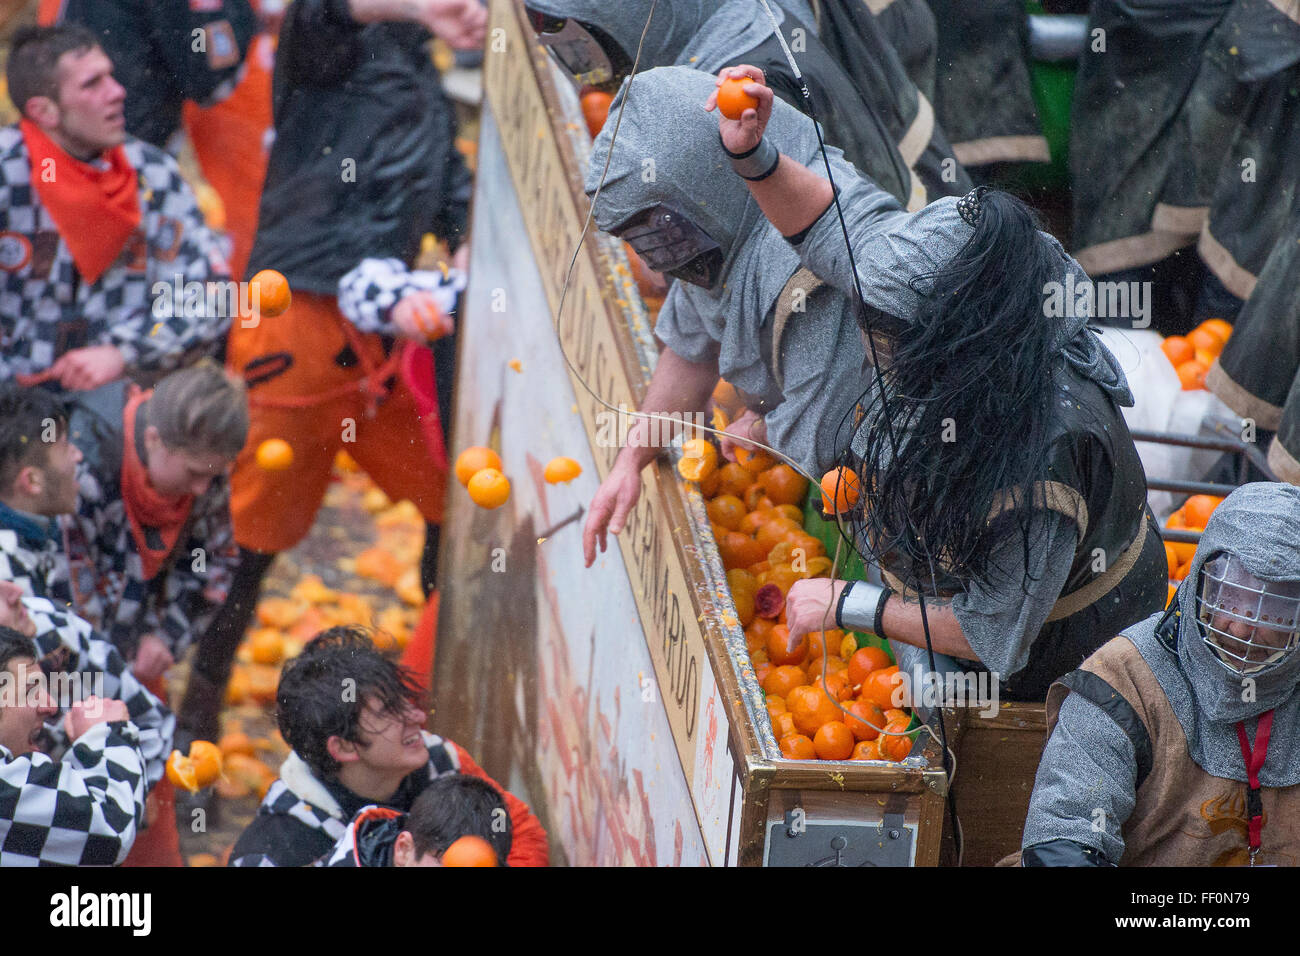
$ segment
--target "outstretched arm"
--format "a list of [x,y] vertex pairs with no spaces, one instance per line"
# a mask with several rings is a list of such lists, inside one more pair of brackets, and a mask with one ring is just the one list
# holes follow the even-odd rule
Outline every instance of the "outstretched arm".
[[[764,75],[758,68],[746,65],[726,68],[718,75],[719,87],[730,77],[748,77],[751,81],[744,90],[758,101],[758,109],[746,109],[739,120],[728,119],[719,111],[720,134],[725,149],[733,155],[750,154],[749,159],[759,161],[763,167],[744,174],[748,186],[763,213],[782,235],[789,237],[803,232],[827,210],[833,199],[832,187],[828,181],[789,157],[775,152],[775,147],[764,147],[763,135],[772,114],[774,94],[764,83]],[[706,111],[717,108],[717,91],[705,104]],[[769,149],[773,152],[769,159],[762,159]],[[750,177],[764,175],[761,180]],[[773,161],[776,167],[768,172]]]

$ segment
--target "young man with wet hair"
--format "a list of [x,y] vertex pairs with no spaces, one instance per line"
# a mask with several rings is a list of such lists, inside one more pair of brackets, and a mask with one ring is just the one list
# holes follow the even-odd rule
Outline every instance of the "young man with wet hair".
[[417,704],[419,693],[411,674],[378,650],[364,628],[336,627],[320,633],[284,668],[276,698],[278,727],[292,750],[252,822],[233,847],[230,859],[233,866],[306,866],[331,853],[355,816],[370,804],[405,814],[431,782],[451,772],[480,776],[500,792],[509,813],[514,842],[506,861],[511,865],[546,865],[549,859],[545,831],[527,805],[499,787],[459,745],[423,730],[427,712]]

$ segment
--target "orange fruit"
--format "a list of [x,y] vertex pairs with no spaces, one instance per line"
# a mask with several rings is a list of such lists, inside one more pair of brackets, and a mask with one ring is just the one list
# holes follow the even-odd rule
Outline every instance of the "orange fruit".
[[784,516],[774,515],[762,526],[754,536],[754,540],[761,548],[765,559],[772,560],[770,552],[780,543],[791,530],[797,530],[799,525]]
[[1226,344],[1233,332],[1234,328],[1231,324],[1220,318],[1211,318],[1202,322],[1199,328],[1207,330],[1217,335]]
[[463,486],[467,486],[474,474],[485,469],[491,468],[499,471],[503,470],[503,463],[499,455],[491,449],[483,446],[472,446],[462,451],[456,460],[454,467],[456,478]]
[[378,582],[393,588],[405,570],[405,566],[388,548],[372,547],[364,550],[358,554],[355,563],[355,570],[358,575]]
[[847,661],[851,661],[852,656],[858,649],[857,638],[852,634],[845,634],[841,640],[838,653],[841,658]]
[[1173,580],[1177,582],[1183,582],[1190,572],[1191,560],[1179,566],[1179,568],[1174,572]]
[[757,476],[777,464],[776,459],[761,449],[737,446],[735,450],[736,463],[753,475]]
[[902,678],[895,669],[892,673],[890,668],[881,668],[868,674],[862,683],[860,691],[861,698],[870,702],[884,710],[897,706],[894,695],[897,688],[900,700],[903,695],[901,686]]
[[1164,542],[1164,548],[1167,561],[1168,575],[1171,580],[1180,563],[1177,551],[1173,543],[1169,542]]
[[580,464],[574,459],[566,457],[557,457],[550,460],[545,467],[543,475],[545,481],[551,484],[566,483],[578,477],[582,471]]
[[585,122],[590,134],[594,138],[599,134],[607,119],[613,97],[609,93],[598,90],[589,90],[582,94],[580,102]]
[[822,725],[816,732],[813,739],[815,752],[820,759],[829,760],[846,760],[851,756],[855,741],[853,735],[845,724],[837,720],[832,720]]
[[849,679],[845,671],[831,672],[824,679],[819,675],[815,680],[815,686],[824,687],[835,700],[842,702],[853,697],[853,689],[849,683]]
[[[771,663],[760,663],[755,660],[755,679],[760,687],[766,687],[768,678],[771,673],[775,668]],[[761,654],[765,658],[766,654],[764,649]]]
[[789,712],[785,711],[772,718],[772,722],[774,735],[778,741],[787,736],[797,734],[798,731],[794,723],[793,715]]
[[752,536],[769,520],[775,515],[770,511],[748,511],[735,530],[748,535]]
[[884,710],[884,717],[886,721],[903,720],[910,723],[911,717],[905,710],[894,708]]
[[865,700],[858,700],[847,705],[848,713],[842,718],[851,731],[855,739],[859,741],[867,741],[876,739],[879,735],[879,730],[887,724],[887,719],[879,707]]
[[459,838],[447,848],[442,857],[442,865],[449,867],[495,867],[500,864],[496,851],[489,842],[479,836],[467,835]]
[[852,760],[880,760],[881,756],[877,740],[867,740],[856,743],[850,758]]
[[1224,499],[1218,497],[1202,494],[1190,496],[1181,508],[1187,526],[1193,530],[1204,530],[1213,512]]
[[790,759],[815,759],[817,755],[813,742],[808,736],[801,734],[790,734],[779,739],[779,747],[782,755]]
[[855,651],[849,661],[848,676],[853,686],[859,686],[872,671],[890,666],[892,662],[888,654],[881,648],[874,646],[866,646]]
[[783,625],[776,625],[770,632],[766,646],[769,659],[774,663],[780,665],[788,665],[797,664],[805,658],[807,651],[807,637],[802,635],[791,651],[786,648],[789,637],[788,629]]
[[895,720],[890,722],[884,727],[884,731],[878,739],[882,758],[896,762],[905,759],[912,750],[912,741],[909,736],[900,736],[906,731],[910,721],[902,720]]
[[1205,388],[1205,377],[1209,367],[1204,363],[1194,359],[1183,363],[1176,367],[1176,372],[1181,384],[1182,390],[1196,390]]
[[763,559],[764,551],[752,538],[737,532],[726,532],[718,542],[718,550],[725,569],[730,570],[747,568]]
[[1195,350],[1208,352],[1217,355],[1223,348],[1224,340],[1217,334],[1202,326],[1188,334],[1187,341]]
[[780,696],[786,699],[788,707],[792,707],[790,692],[798,687],[806,685],[808,681],[807,676],[801,668],[793,665],[781,665],[773,668],[762,683],[763,688],[766,693]]
[[1163,352],[1175,368],[1180,365],[1194,358],[1195,349],[1185,337],[1176,335],[1168,337],[1162,342],[1161,347]]
[[[803,501],[808,489],[808,481],[787,464],[782,463],[774,466],[761,473],[757,482],[763,486],[768,497],[779,506],[784,505],[794,506]],[[796,524],[801,524],[802,514],[792,517]]]
[[774,503],[765,495],[763,487],[756,482],[746,489],[743,496],[743,500],[750,511],[761,510],[770,512],[774,510]]
[[683,454],[677,465],[680,476],[689,481],[699,482],[717,470],[718,462],[718,450],[712,443],[702,438],[693,438],[683,443]]
[[727,572],[727,580],[742,628],[748,628],[755,618],[754,596],[757,589],[757,583],[752,576],[742,569],[732,569]]
[[294,625],[303,615],[307,610],[307,605],[303,602],[291,599],[272,597],[261,599],[257,606],[257,618],[262,625],[273,628],[286,629]]
[[490,511],[501,506],[508,500],[510,493],[510,482],[498,469],[486,468],[474,474],[467,486],[470,498],[479,506]]
[[232,670],[225,690],[225,702],[229,705],[238,705],[242,703],[249,697],[250,683],[248,674],[242,667],[236,666]]
[[1202,349],[1196,349],[1194,357],[1195,361],[1207,367],[1207,369],[1213,365],[1219,354],[1218,352]]
[[799,695],[792,700],[787,695],[787,705],[800,732],[813,735],[823,724],[833,720],[838,720],[842,712],[824,688],[814,686],[811,693]]
[[738,531],[741,521],[745,518],[747,513],[743,503],[738,497],[728,494],[722,494],[710,500],[706,505],[706,512],[710,520],[731,531]]
[[734,386],[724,379],[719,379],[711,395],[712,401],[719,406],[734,420],[744,409],[744,403]]
[[[777,513],[790,519],[802,526],[804,518],[803,512],[797,503],[795,504],[778,504],[775,510]],[[806,486],[806,479],[800,479],[804,480]]]
[[256,757],[255,746],[249,736],[242,731],[232,731],[222,736],[217,745],[225,759],[232,754],[241,754],[251,757]]
[[292,297],[290,287],[284,275],[274,269],[264,269],[255,274],[250,281],[249,288],[251,299],[258,315],[265,317],[277,317],[289,309]]
[[820,484],[822,495],[822,511],[827,514],[840,514],[850,511],[858,502],[860,495],[860,482],[856,473],[844,467],[839,467],[827,472],[822,478]]
[[292,466],[294,459],[294,453],[289,443],[280,438],[271,438],[261,442],[256,449],[255,458],[258,467],[265,471],[285,471]]
[[719,479],[718,493],[732,495],[738,498],[743,497],[748,489],[754,484],[754,477],[740,465],[735,462],[728,462],[718,470]]
[[168,780],[175,786],[186,790],[191,793],[196,793],[200,789],[196,782],[196,773],[194,762],[177,750],[173,750],[166,763],[165,770]]
[[201,788],[211,785],[221,776],[223,763],[223,755],[218,745],[204,740],[196,740],[191,743],[188,756],[194,767],[196,785]]
[[249,640],[252,659],[255,663],[269,665],[277,664],[284,658],[285,652],[284,639],[277,630],[269,628],[262,628],[253,632]]
[[715,471],[700,481],[698,486],[701,494],[707,499],[714,497],[719,493],[720,483],[719,472]]
[[789,711],[783,698],[777,695],[767,695],[765,704],[770,716],[773,718],[780,714]]
[[756,618],[745,628],[746,640],[751,652],[758,647],[765,648],[768,635],[775,625],[774,621],[762,618]]
[[275,667],[263,665],[251,665],[247,671],[249,682],[248,697],[258,703],[267,704],[274,702],[278,688],[279,674]]
[[745,91],[745,87],[755,81],[748,78],[730,77],[722,82],[717,91],[717,108],[727,118],[733,120],[740,120],[746,110],[751,109],[758,110],[758,100]]
[[828,648],[831,656],[835,656],[843,641],[845,635],[843,631],[837,628],[831,628],[825,631],[818,631],[808,634],[809,646],[809,663],[816,661],[820,668],[820,663]]

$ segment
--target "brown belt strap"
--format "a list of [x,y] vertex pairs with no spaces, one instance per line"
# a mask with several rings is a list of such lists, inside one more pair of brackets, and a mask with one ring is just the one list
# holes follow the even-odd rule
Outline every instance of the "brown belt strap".
[[822,281],[808,269],[801,267],[786,283],[776,303],[773,323],[771,343],[772,349],[772,372],[779,389],[784,390],[784,379],[781,364],[780,345],[785,329],[795,310],[795,295],[802,291],[804,308],[799,309],[800,313],[806,310],[806,303],[813,293],[823,285]]

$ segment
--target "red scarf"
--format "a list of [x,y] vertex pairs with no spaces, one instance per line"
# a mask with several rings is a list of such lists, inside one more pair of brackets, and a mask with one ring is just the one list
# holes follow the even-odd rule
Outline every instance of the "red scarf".
[[[87,283],[94,284],[117,258],[141,221],[137,175],[121,145],[104,154],[109,166],[104,171],[70,156],[31,121],[22,119],[20,126],[30,159],[32,186],[58,228],[59,235],[68,246],[80,274]],[[54,182],[46,181],[45,169],[53,169]]]
[[[182,530],[187,523],[194,500],[193,495],[163,496],[149,484],[147,469],[136,451],[135,424],[138,409],[152,394],[152,390],[144,392],[133,386],[123,414],[124,434],[124,451],[121,470],[121,491],[132,535],[142,562],[145,580],[153,580],[171,555]],[[162,548],[150,548],[146,529],[155,531],[162,541]]]

